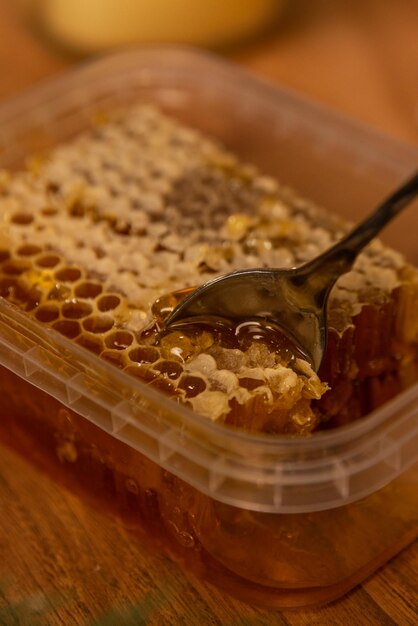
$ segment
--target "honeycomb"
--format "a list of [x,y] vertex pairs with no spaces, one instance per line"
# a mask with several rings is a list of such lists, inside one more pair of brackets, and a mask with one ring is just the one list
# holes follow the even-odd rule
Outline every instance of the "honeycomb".
[[174,330],[164,330],[164,318],[190,289],[224,272],[251,267],[290,267],[311,259],[336,241],[348,227],[245,164],[211,140],[146,106],[138,106],[62,145],[42,159],[35,159],[24,172],[0,174],[0,295],[57,332],[210,419],[253,430],[275,433],[307,434],[325,425],[337,425],[361,416],[416,379],[418,321],[413,312],[418,300],[418,273],[397,253],[374,241],[358,259],[352,271],[340,279],[332,291],[329,308],[330,331],[328,352],[319,376],[281,333],[270,324],[248,319],[242,323],[204,323]]

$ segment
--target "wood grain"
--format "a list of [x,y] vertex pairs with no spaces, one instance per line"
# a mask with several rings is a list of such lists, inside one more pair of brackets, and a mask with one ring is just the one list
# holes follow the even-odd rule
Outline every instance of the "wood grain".
[[[131,534],[112,518],[96,511],[60,486],[6,446],[0,445],[0,624],[6,626],[139,625],[268,625],[272,624],[345,626],[349,624],[413,626],[418,621],[418,541],[408,548],[342,600],[314,610],[270,611],[250,607],[185,573],[146,542]],[[258,41],[230,51],[229,55],[258,73],[296,89],[401,138],[417,142],[418,48],[416,41],[418,6],[414,0],[399,0],[395,3],[372,0],[356,3],[345,0],[296,1],[273,32]],[[71,65],[75,61],[25,30],[8,3],[0,4],[0,98],[16,92]]]
[[157,552],[148,542],[133,535],[108,515],[101,514],[58,485],[52,478],[34,469],[32,465],[5,446],[0,446],[0,611],[0,624],[14,626],[121,625],[220,625],[224,626],[286,624],[301,626],[330,624],[340,626],[369,624],[411,626],[416,623],[418,542],[403,552],[361,586],[339,601],[317,609],[273,611],[251,607],[223,594],[218,590],[181,571],[179,567]]

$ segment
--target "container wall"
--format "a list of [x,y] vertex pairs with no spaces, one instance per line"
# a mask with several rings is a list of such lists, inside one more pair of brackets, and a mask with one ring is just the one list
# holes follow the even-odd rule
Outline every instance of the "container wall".
[[416,498],[418,483],[418,464],[389,485],[363,500],[332,510],[298,514],[278,514],[254,512],[221,503],[203,494],[114,438],[3,367],[0,372],[3,414],[0,424],[0,438],[90,503],[120,517],[128,529],[142,536],[146,533],[159,547],[196,573],[243,600],[269,606],[303,606],[327,601],[339,596],[359,582],[418,535],[418,510]]

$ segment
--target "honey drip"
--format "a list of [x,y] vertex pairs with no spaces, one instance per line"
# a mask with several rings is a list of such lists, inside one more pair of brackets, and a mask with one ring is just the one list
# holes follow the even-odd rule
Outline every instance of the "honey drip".
[[[159,345],[164,337],[169,337],[176,333],[180,343],[185,336],[198,343],[206,336],[206,342],[214,343],[231,350],[237,349],[246,352],[252,344],[257,343],[264,344],[269,350],[277,355],[283,365],[291,367],[297,358],[305,359],[301,350],[271,321],[259,318],[238,320],[232,320],[224,318],[211,316],[200,316],[193,320],[188,320],[183,323],[176,324],[171,330],[165,327],[165,322],[176,306],[193,291],[193,287],[168,294],[160,298],[153,304],[152,311],[155,319],[153,323],[144,333],[143,338],[149,340],[153,337],[155,345]],[[179,353],[181,353],[181,346],[179,345]]]

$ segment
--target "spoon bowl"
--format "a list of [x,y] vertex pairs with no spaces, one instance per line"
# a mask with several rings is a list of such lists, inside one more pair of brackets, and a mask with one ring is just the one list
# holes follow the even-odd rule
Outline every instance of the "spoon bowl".
[[260,268],[235,271],[216,278],[199,287],[178,304],[165,322],[166,327],[195,322],[210,317],[217,317],[237,320],[260,318],[273,322],[297,346],[310,362],[315,371],[319,369],[326,349],[327,335],[327,316],[326,312],[328,297],[332,287],[339,277],[350,270],[358,254],[418,193],[418,173],[415,173],[369,216],[341,240],[322,254],[305,264],[291,269]]

